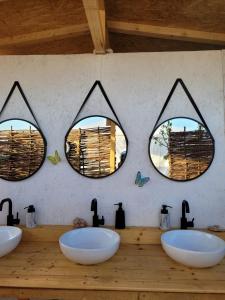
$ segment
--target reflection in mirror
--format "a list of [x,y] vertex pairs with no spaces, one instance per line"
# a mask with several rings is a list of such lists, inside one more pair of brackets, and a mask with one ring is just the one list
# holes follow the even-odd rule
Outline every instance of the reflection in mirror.
[[193,179],[201,175],[209,168],[214,156],[214,141],[209,131],[200,123],[192,119],[180,117],[167,120],[157,127],[150,138],[149,150],[150,158],[154,166],[161,174],[170,179],[180,181],[185,181]]
[[124,132],[119,126],[119,125],[112,120],[103,116],[91,116],[80,120],[68,131],[65,140],[65,146],[66,156],[70,164],[76,171],[85,176],[92,178],[101,178],[109,175],[115,172],[123,163],[126,157],[127,151],[127,139]]
[[18,119],[11,119],[0,122],[0,178],[11,181],[16,181],[25,179],[33,175],[41,166],[45,158],[46,148],[46,142],[41,132],[36,126],[29,122],[24,120]]

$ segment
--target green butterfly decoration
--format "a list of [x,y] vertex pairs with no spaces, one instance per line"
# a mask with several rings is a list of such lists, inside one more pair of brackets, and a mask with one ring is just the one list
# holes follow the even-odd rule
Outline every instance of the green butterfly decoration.
[[142,187],[151,179],[148,177],[142,177],[141,173],[142,172],[138,171],[136,177],[135,184],[139,186],[137,187]]
[[54,155],[50,156],[52,155],[47,156],[47,158],[51,163],[55,165],[59,163],[61,161],[61,157],[60,157],[58,152],[56,149]]

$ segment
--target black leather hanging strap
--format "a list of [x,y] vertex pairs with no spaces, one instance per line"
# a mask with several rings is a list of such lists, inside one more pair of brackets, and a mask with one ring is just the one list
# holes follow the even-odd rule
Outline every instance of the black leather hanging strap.
[[73,122],[71,127],[73,127],[74,126],[79,115],[83,109],[89,98],[94,90],[96,86],[100,86],[99,87],[106,101],[114,115],[118,123],[122,130],[123,128],[120,122],[114,109],[113,108],[111,103],[102,85],[100,81],[96,80],[95,82],[88,93],[84,100],[84,101],[81,106]]
[[154,126],[152,133],[153,133],[157,126],[172,96],[178,84],[179,83],[180,83],[186,94],[188,98],[193,106],[204,126],[212,137],[213,139],[213,137],[202,115],[198,107],[190,93],[187,88],[182,79],[178,78],[175,82],[164,104],[162,109]]
[[1,116],[11,97],[16,87],[17,87],[19,91],[22,96],[22,97],[30,112],[38,127],[40,129],[39,123],[38,122],[36,118],[26,97],[18,81],[15,81],[5,101],[0,112],[0,119],[1,117]]

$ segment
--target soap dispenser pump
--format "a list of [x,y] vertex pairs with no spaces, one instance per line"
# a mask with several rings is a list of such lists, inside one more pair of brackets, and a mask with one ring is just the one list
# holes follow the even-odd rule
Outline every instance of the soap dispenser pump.
[[23,208],[26,209],[27,209],[26,216],[26,227],[28,228],[32,228],[36,227],[35,216],[35,209],[34,205],[28,205],[30,206]]
[[160,217],[160,229],[162,230],[166,230],[170,229],[170,217],[169,212],[167,208],[172,208],[171,206],[167,205],[162,205],[162,207]]
[[120,202],[116,204],[113,205],[117,205],[119,206],[117,212],[116,210],[115,226],[116,229],[124,229],[125,227],[125,213],[122,207],[122,202]]

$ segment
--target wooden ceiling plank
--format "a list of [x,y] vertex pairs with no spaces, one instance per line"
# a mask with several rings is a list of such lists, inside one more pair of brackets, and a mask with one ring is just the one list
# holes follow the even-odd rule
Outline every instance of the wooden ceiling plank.
[[188,29],[180,28],[176,28],[161,26],[155,26],[147,24],[142,24],[134,23],[109,20],[107,23],[108,30],[111,32],[124,33],[126,34],[146,36],[158,38],[171,39],[177,40],[188,41],[200,43],[204,43],[220,45],[225,45],[225,33],[210,32]]
[[93,44],[91,38],[90,33],[74,37],[60,38],[54,40],[28,44],[21,44],[3,47],[0,47],[0,55],[40,55],[73,54],[90,53],[93,49]]
[[92,39],[94,46],[94,53],[97,54],[104,54],[106,53],[106,49],[109,47],[107,38],[106,27],[106,23],[105,18],[106,20],[105,9],[104,0],[83,0],[83,6],[84,6],[87,19]]
[[49,41],[54,40],[58,38],[66,38],[78,36],[82,35],[87,34],[89,33],[89,29],[88,24],[78,24],[80,25],[75,25],[65,26],[61,28],[52,29],[29,33],[27,34],[17,35],[9,37],[0,38],[0,47],[11,46],[15,45],[28,44],[38,42]]

